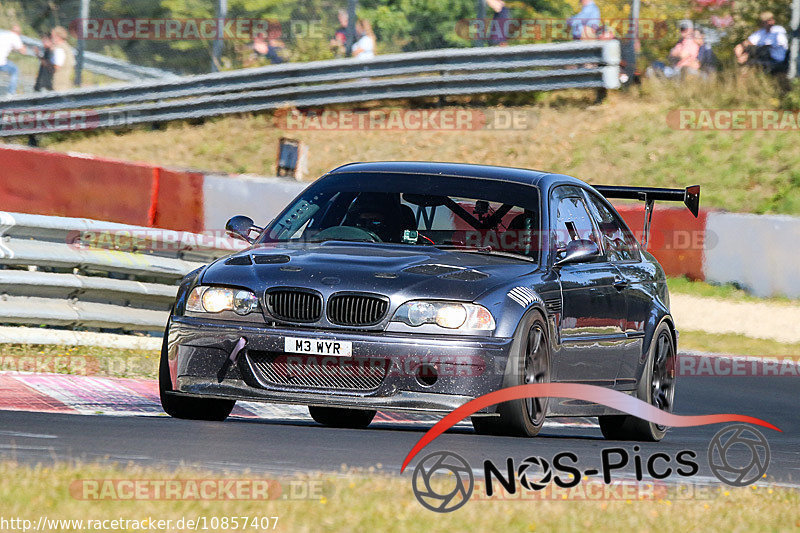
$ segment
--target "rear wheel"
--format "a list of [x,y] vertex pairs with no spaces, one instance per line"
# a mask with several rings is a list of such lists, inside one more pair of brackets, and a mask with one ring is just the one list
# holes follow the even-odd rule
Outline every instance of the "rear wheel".
[[[648,360],[637,391],[637,398],[667,412],[672,412],[674,403],[675,385],[675,348],[671,331],[667,323],[662,323],[656,331],[648,355]],[[599,417],[600,428],[605,438],[611,440],[660,441],[665,436],[667,428],[663,426],[629,415],[609,415]]]
[[376,414],[376,410],[362,410],[328,407],[309,406],[309,412],[312,418],[317,422],[323,425],[331,427],[358,429],[366,428],[372,421]]
[[169,325],[165,330],[162,345],[159,368],[159,388],[161,404],[165,412],[175,418],[192,420],[223,421],[228,417],[235,405],[235,400],[228,400],[177,396],[169,393],[173,392],[168,359],[168,337]]
[[[542,427],[547,413],[550,398],[527,398],[501,403],[497,409],[500,417],[472,417],[472,423],[477,433],[483,434],[532,437],[538,434]],[[550,345],[548,341],[546,326],[543,318],[537,312],[531,323],[520,329],[516,344],[519,348],[512,362],[514,371],[507,386],[550,382]]]

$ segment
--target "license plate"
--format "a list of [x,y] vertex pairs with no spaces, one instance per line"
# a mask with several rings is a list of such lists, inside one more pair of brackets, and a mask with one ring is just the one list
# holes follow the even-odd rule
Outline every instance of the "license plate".
[[284,344],[284,351],[287,353],[297,353],[317,355],[336,356],[352,356],[352,342],[348,341],[340,341],[316,339],[285,337]]

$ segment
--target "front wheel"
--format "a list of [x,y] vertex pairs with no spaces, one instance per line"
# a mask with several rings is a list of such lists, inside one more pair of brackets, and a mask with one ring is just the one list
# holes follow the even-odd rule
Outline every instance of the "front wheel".
[[165,329],[161,352],[159,368],[159,388],[161,404],[165,412],[172,417],[181,419],[213,421],[223,421],[229,416],[235,405],[235,400],[227,400],[203,398],[193,398],[173,395],[172,383],[169,370],[168,351],[168,338],[169,324]]
[[[511,362],[513,371],[507,380],[506,387],[519,385],[550,382],[550,345],[548,341],[546,325],[541,315],[536,312],[531,322],[521,326],[515,344],[518,348]],[[480,434],[532,437],[538,434],[544,423],[549,403],[549,398],[525,398],[500,404],[497,409],[498,417],[472,417],[472,423],[475,431]]]
[[327,407],[309,406],[309,412],[312,418],[317,422],[326,426],[340,428],[362,429],[368,427],[376,414],[376,410],[362,410],[339,408]]
[[[656,331],[651,344],[646,365],[637,390],[637,397],[641,400],[667,412],[672,412],[674,403],[675,387],[675,347],[671,331],[667,323],[662,323]],[[599,417],[600,428],[605,438],[611,440],[659,441],[665,436],[667,428],[663,426],[629,415],[608,415]]]

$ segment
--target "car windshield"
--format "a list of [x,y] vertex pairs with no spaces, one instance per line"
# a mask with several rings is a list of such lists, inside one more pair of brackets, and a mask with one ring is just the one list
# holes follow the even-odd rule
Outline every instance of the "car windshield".
[[513,256],[531,261],[538,259],[540,218],[538,189],[534,186],[498,180],[429,175],[344,173],[327,176],[309,188],[268,227],[259,239],[260,244],[273,243],[349,241],[435,246],[441,248],[453,248],[471,252]]

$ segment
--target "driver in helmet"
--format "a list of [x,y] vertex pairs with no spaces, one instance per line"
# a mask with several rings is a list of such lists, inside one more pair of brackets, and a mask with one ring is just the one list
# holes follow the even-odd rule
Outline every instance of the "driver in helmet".
[[342,223],[343,226],[354,226],[368,231],[375,234],[384,242],[400,242],[400,223],[401,219],[400,198],[398,194],[386,193],[360,193],[350,205]]

